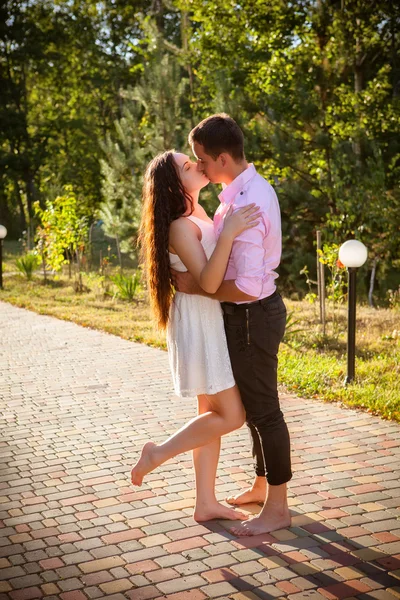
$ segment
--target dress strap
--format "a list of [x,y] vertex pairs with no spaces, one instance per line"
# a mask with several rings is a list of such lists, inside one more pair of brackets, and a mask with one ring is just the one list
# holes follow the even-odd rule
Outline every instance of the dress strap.
[[202,225],[212,225],[212,223],[210,223],[200,218],[193,215],[189,215],[187,218],[193,222],[197,225],[198,225],[200,229],[202,229]]

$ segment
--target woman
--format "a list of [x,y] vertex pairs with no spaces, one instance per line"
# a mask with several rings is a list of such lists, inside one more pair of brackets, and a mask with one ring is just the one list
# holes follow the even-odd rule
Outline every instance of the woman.
[[146,171],[143,189],[143,207],[140,237],[147,276],[151,304],[158,326],[167,329],[167,343],[172,374],[176,394],[182,397],[198,397],[198,416],[159,446],[149,441],[143,448],[140,459],[132,471],[132,484],[142,485],[143,476],[177,454],[193,450],[196,479],[196,505],[194,517],[198,522],[213,518],[244,519],[246,515],[217,503],[214,488],[218,455],[215,451],[215,444],[220,444],[220,437],[242,426],[245,419],[245,412],[233,377],[228,353],[221,309],[218,301],[204,296],[176,293],[174,299],[170,279],[170,265],[177,270],[188,270],[207,293],[215,293],[223,280],[234,238],[257,223],[258,207],[248,206],[227,217],[217,243],[212,222],[198,202],[199,192],[209,181],[186,155],[169,151],[153,158]]

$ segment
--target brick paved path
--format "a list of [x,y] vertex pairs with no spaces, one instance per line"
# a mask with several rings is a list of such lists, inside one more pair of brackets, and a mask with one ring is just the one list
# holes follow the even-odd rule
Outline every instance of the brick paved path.
[[[162,440],[195,414],[194,402],[179,400],[172,395],[167,359],[164,352],[0,303],[0,395],[1,399],[0,544],[0,598],[19,600],[42,597],[75,600],[105,597],[113,600],[166,598],[172,600],[288,598],[292,600],[330,600],[346,598],[393,600],[400,597],[400,485],[399,476],[400,426],[366,414],[285,395],[282,402],[292,436],[295,475],[290,487],[293,527],[256,538],[235,538],[227,532],[225,521],[197,525],[191,517],[194,494],[190,454],[172,460],[148,477],[142,488],[131,488],[128,471],[145,439]],[[246,427],[224,438],[217,488],[219,498],[246,485],[253,475]],[[250,506],[251,513],[260,509]]]

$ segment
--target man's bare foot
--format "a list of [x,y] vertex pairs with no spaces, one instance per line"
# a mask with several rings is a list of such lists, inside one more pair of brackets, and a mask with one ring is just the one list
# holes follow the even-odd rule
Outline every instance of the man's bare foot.
[[193,517],[195,521],[200,522],[207,521],[215,519],[236,520],[246,520],[248,517],[248,515],[240,511],[227,507],[223,505],[218,502],[214,504],[200,507],[196,506]]
[[266,494],[259,490],[252,488],[250,488],[234,496],[227,497],[226,502],[234,506],[239,506],[243,504],[250,503],[265,503]]
[[141,486],[143,481],[143,477],[154,469],[158,466],[154,458],[154,449],[158,447],[155,443],[151,442],[147,442],[142,449],[141,455],[138,461],[131,471],[131,480],[133,485],[137,486]]
[[266,497],[267,490],[266,477],[256,477],[256,480],[250,488],[243,491],[236,495],[232,496],[226,498],[226,502],[234,506],[239,506],[243,504],[250,503],[260,503],[264,504]]
[[238,526],[230,528],[230,532],[238,536],[252,536],[266,533],[270,533],[277,530],[290,527],[291,523],[291,517],[288,509],[283,512],[275,510],[263,510],[258,516],[252,518]]

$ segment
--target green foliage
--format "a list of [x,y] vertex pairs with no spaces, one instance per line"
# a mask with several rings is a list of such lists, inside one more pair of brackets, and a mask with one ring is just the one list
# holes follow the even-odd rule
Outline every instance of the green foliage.
[[75,256],[79,257],[85,244],[88,232],[87,218],[79,214],[79,201],[73,190],[72,186],[65,186],[63,195],[57,197],[52,201],[48,199],[44,211],[36,202],[35,211],[40,220],[40,225],[37,231],[37,245],[38,253],[42,255],[44,262],[56,271],[60,270],[63,264],[69,263]]
[[396,290],[389,289],[387,293],[387,294],[389,305],[392,309],[396,309],[399,310],[400,308],[400,285],[399,288]]
[[312,304],[314,304],[318,298],[317,294],[314,293],[312,289],[312,285],[317,285],[317,282],[310,279],[310,274],[307,265],[306,265],[299,271],[300,275],[305,275],[306,281],[309,290],[310,291],[306,294],[305,299]]
[[343,304],[347,295],[346,283],[347,283],[346,271],[343,264],[338,260],[338,254],[340,246],[337,244],[334,243],[330,244],[324,244],[322,250],[318,251],[319,257],[319,261],[328,268],[329,276],[326,282],[326,286],[328,291],[327,298],[330,303],[332,318],[332,334],[337,337],[339,333],[339,328],[336,315],[336,310],[339,305]]
[[103,220],[105,233],[120,242],[122,250],[131,251],[135,249],[136,234],[140,220],[141,208],[141,190],[144,171],[149,160],[163,150],[183,147],[190,125],[184,115],[188,84],[177,58],[166,50],[162,39],[154,28],[147,26],[149,44],[154,47],[152,51],[146,53],[142,66],[142,73],[136,86],[120,91],[123,106],[121,118],[114,123],[115,131],[113,135],[107,133],[106,140],[101,145],[106,157],[100,161],[103,178],[102,189],[103,200],[99,212],[99,217]]
[[134,275],[129,276],[125,276],[121,273],[111,277],[111,280],[115,285],[117,289],[115,295],[121,299],[126,301],[131,302],[135,300],[137,295],[140,290],[140,272],[136,271]]
[[303,327],[299,327],[301,320],[295,317],[295,311],[291,310],[293,311],[288,311],[287,315],[285,332],[283,340],[287,345],[296,345],[296,337],[298,333],[304,331]]
[[342,304],[346,297],[345,285],[346,283],[346,270],[338,258],[338,254],[340,245],[332,243],[334,244],[324,244],[323,249],[318,251],[319,257],[319,261],[324,265],[326,265],[329,271],[329,276],[327,284],[328,292],[327,298],[331,301],[334,306],[337,304]]
[[[235,98],[240,97],[239,122],[244,126],[248,155],[262,173],[276,186],[282,210],[284,259],[280,274],[288,289],[295,291],[298,283],[298,258],[302,263],[313,250],[314,229],[321,228],[327,241],[342,240],[358,235],[371,250],[370,257],[379,256],[379,277],[384,278],[393,258],[399,255],[400,243],[397,231],[400,219],[399,168],[400,143],[398,133],[400,121],[399,73],[396,50],[400,37],[400,7],[384,0],[367,4],[360,0],[350,3],[261,2],[221,3],[216,1],[182,0],[180,5],[192,11],[197,34],[192,38],[192,51],[197,60],[198,88],[203,116],[212,111],[222,75],[228,83],[223,102],[229,111]],[[216,67],[210,73],[209,61]],[[202,60],[206,54],[210,61]]]
[[[400,282],[396,270],[400,247],[398,224],[400,220],[400,113],[399,90],[400,4],[386,0],[344,2],[260,1],[179,0],[116,2],[49,0],[21,3],[8,0],[2,6],[0,57],[2,93],[0,100],[0,219],[15,238],[27,229],[30,248],[36,222],[33,206],[36,200],[44,211],[46,199],[63,195],[63,185],[71,183],[80,201],[81,212],[92,221],[100,217],[109,235],[116,239],[118,253],[133,249],[140,212],[141,179],[145,165],[158,151],[172,147],[185,151],[188,131],[203,117],[223,109],[234,117],[245,131],[247,157],[276,188],[282,213],[284,255],[280,271],[282,285],[293,295],[307,289],[298,273],[305,263],[315,280],[314,231],[320,228],[327,243],[358,237],[369,247],[368,269],[377,264],[376,286],[382,301],[388,289],[396,289]],[[218,207],[217,189],[210,185],[200,199],[210,214]]]
[[32,253],[29,253],[17,259],[15,264],[17,268],[21,274],[25,275],[28,281],[32,280],[33,273],[37,268],[39,264],[39,259],[37,255]]
[[[112,128],[114,120],[121,116],[120,88],[135,84],[137,79],[132,68],[141,63],[141,55],[135,48],[145,37],[141,24],[144,15],[154,14],[158,11],[147,0],[134,0],[128,3],[106,0],[99,2],[84,0],[72,3],[68,0],[23,2],[7,0],[0,7],[0,62],[1,70],[0,129],[2,134],[0,145],[0,218],[4,217],[10,232],[20,233],[34,222],[33,203],[53,195],[53,189],[72,182],[87,214],[93,215],[101,200],[101,177],[99,161],[102,155],[99,142]],[[168,14],[160,14],[160,26],[168,19]]]

